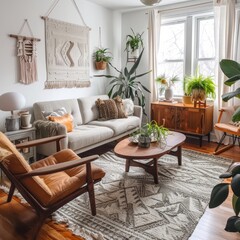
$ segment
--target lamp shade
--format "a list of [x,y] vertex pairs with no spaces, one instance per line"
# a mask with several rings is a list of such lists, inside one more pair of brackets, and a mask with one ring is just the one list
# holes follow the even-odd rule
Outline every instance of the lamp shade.
[[157,4],[161,2],[161,0],[140,0],[144,5],[151,6]]
[[0,109],[3,111],[11,111],[18,110],[24,107],[26,102],[25,98],[21,93],[15,92],[9,92],[2,94],[0,97]]

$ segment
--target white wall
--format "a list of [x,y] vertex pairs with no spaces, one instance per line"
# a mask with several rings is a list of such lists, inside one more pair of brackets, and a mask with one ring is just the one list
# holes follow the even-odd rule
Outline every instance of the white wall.
[[[54,0],[0,0],[1,7],[0,12],[1,19],[0,24],[0,34],[1,38],[0,51],[0,70],[1,74],[0,79],[0,95],[6,92],[15,91],[22,93],[26,99],[26,108],[31,107],[34,102],[39,101],[73,98],[98,94],[105,94],[106,90],[107,80],[100,78],[95,78],[91,77],[91,87],[87,88],[55,89],[44,89],[44,83],[46,80],[45,42],[44,33],[44,22],[39,16],[45,16]],[[90,54],[92,54],[95,48],[99,46],[99,27],[101,27],[102,37],[102,46],[110,49],[110,51],[114,51],[114,64],[120,62],[120,52],[113,49],[121,49],[117,45],[120,43],[115,39],[120,39],[118,30],[121,25],[120,15],[98,5],[92,3],[86,0],[75,0],[78,6],[85,22],[91,28],[90,35]],[[18,59],[16,56],[16,39],[8,37],[9,34],[18,34],[23,23],[27,18],[34,36],[41,39],[37,44],[37,57],[38,81],[29,85],[18,83],[19,75],[19,68]],[[49,17],[77,24],[82,25],[81,19],[71,0],[60,0],[58,4],[52,12]],[[5,117],[9,116],[10,112],[4,112],[0,110],[0,130],[4,132],[4,128]],[[95,71],[93,63],[91,59],[90,71],[90,75],[99,74],[103,74],[107,71]],[[22,35],[31,35],[25,25],[25,27]]]

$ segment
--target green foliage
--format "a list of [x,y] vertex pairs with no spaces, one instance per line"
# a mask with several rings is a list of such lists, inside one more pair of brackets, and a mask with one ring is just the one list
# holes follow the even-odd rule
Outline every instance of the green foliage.
[[232,205],[234,212],[236,216],[230,217],[227,221],[226,227],[225,229],[226,231],[235,232],[240,231],[240,219],[238,216],[240,212],[240,164],[236,163],[231,165],[226,173],[220,175],[220,178],[232,178],[231,180],[231,184],[227,183],[222,183],[218,184],[213,188],[210,199],[209,208],[214,208],[220,206],[227,198],[229,194],[229,187],[230,185],[233,192],[232,201]]
[[195,75],[191,76],[185,76],[184,81],[184,90],[187,95],[190,95],[194,89],[202,90],[205,92],[206,96],[214,99],[216,97],[215,88],[216,86],[211,76],[204,76],[197,71]]
[[142,37],[143,33],[142,34],[136,33],[135,35],[135,33],[131,27],[132,35],[127,35],[126,40],[126,46],[125,51],[127,51],[131,50],[131,52],[133,52],[138,49],[139,49],[140,45],[143,49],[143,41]]
[[151,71],[146,72],[141,74],[136,74],[136,71],[139,65],[144,49],[143,49],[140,55],[136,61],[130,69],[129,71],[127,67],[127,66],[121,71],[116,68],[110,63],[111,68],[112,67],[117,71],[118,75],[115,76],[111,75],[96,75],[96,77],[104,77],[112,79],[109,83],[111,87],[108,93],[109,97],[115,98],[113,97],[119,96],[123,98],[130,98],[134,101],[136,99],[138,100],[138,104],[143,107],[143,112],[146,116],[145,107],[145,95],[144,91],[151,93],[141,82],[137,80],[139,78],[151,72]]
[[108,50],[108,48],[98,48],[93,55],[93,59],[94,58],[96,62],[99,62],[103,61],[109,63],[112,59],[111,54]]
[[169,131],[168,129],[163,126],[159,126],[155,120],[152,120],[152,121],[143,126],[143,130],[148,136],[155,135],[153,136],[157,138],[157,140],[160,140],[161,137],[166,137]]
[[[235,83],[240,80],[240,64],[235,61],[226,59],[224,59],[220,61],[220,67],[223,72],[229,79],[224,82],[224,84],[228,86],[232,86]],[[240,87],[236,89],[235,90],[235,91],[223,94],[222,97],[223,101],[227,102],[228,101],[234,97],[239,98],[240,100]],[[235,112],[232,117],[232,121],[235,122],[240,121],[240,106]]]

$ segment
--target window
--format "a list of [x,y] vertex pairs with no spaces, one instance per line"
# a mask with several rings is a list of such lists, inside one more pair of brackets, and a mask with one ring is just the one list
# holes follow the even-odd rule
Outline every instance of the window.
[[183,80],[185,75],[193,74],[198,70],[201,74],[214,76],[214,60],[215,56],[214,47],[214,17],[208,14],[207,16],[187,16],[183,18],[171,20],[167,20],[163,22],[161,27],[160,36],[158,58],[158,67],[157,71],[158,75],[164,74],[168,77],[172,77],[176,75],[180,78],[181,81],[175,83],[174,88],[174,96],[181,96],[184,94],[183,89]]

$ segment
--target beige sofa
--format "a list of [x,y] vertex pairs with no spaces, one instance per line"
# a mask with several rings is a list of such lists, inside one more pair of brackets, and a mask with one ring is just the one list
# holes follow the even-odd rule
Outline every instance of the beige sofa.
[[[141,126],[142,116],[142,108],[139,106],[134,106],[134,110],[133,115],[126,118],[113,119],[104,121],[98,120],[99,116],[98,110],[96,106],[95,101],[99,98],[104,100],[109,99],[107,95],[98,95],[96,96],[86,97],[82,98],[51,101],[39,102],[34,103],[33,108],[35,123],[44,123],[42,124],[37,124],[37,135],[41,137],[47,137],[47,136],[64,134],[66,137],[61,143],[61,149],[69,148],[76,152],[77,154],[86,151],[104,144],[126,136],[135,131]],[[67,133],[66,127],[59,123],[51,122],[47,121],[42,112],[50,112],[63,107],[73,116],[74,124],[73,131]],[[37,149],[38,153],[47,156],[56,151],[55,145],[44,145]],[[51,125],[51,131],[45,127],[49,124]]]

